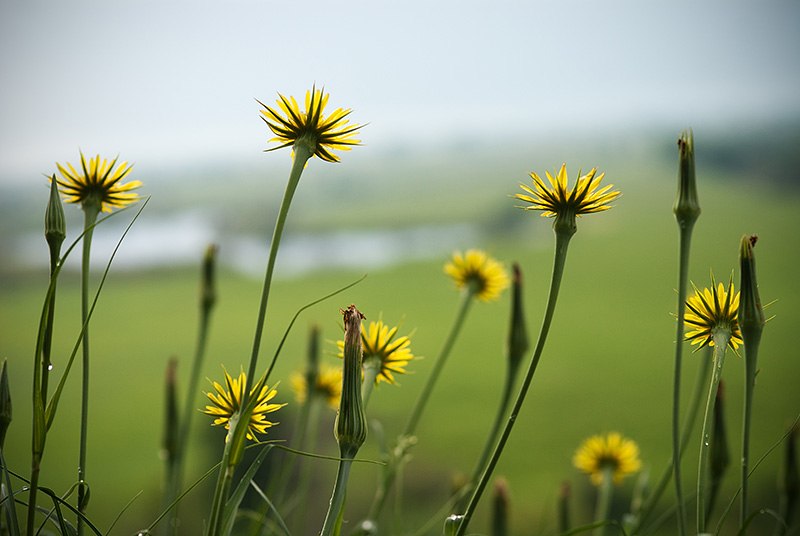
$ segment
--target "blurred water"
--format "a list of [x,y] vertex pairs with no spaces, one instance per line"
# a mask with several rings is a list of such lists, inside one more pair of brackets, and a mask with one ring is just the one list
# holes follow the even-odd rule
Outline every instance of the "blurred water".
[[[461,249],[474,245],[480,232],[475,225],[464,223],[407,227],[396,229],[339,229],[309,233],[288,233],[283,237],[275,273],[282,277],[293,277],[328,268],[372,269],[400,262],[447,255],[455,249]],[[225,232],[221,224],[208,219],[201,211],[189,211],[175,216],[150,218],[136,222],[117,251],[113,262],[114,270],[137,270],[198,264],[207,245],[213,243],[220,247],[219,258],[221,263],[241,273],[259,277],[263,274],[267,260],[270,236]],[[47,268],[47,248],[40,231],[20,235],[12,244],[10,257],[3,261],[17,270]],[[97,228],[92,243],[92,267],[99,270],[103,269],[124,231],[124,226],[115,224]],[[66,264],[66,269],[77,270],[80,262],[80,246],[71,253]]]

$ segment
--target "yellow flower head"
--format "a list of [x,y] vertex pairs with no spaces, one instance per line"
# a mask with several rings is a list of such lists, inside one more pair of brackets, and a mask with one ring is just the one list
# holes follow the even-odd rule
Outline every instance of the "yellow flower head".
[[[317,380],[313,392],[313,396],[318,396],[326,401],[331,408],[338,408],[341,395],[342,385],[342,371],[341,367],[333,367],[324,365],[320,370],[317,376]],[[291,386],[295,393],[296,399],[301,404],[307,400],[308,396],[308,384],[306,374],[297,372],[291,376]]]
[[351,113],[351,109],[336,108],[327,118],[323,114],[328,101],[329,95],[313,87],[305,95],[305,111],[301,112],[297,102],[294,97],[287,98],[280,94],[277,101],[278,109],[270,107],[258,101],[264,108],[261,112],[262,118],[275,135],[269,142],[277,141],[282,145],[267,150],[270,151],[294,145],[299,142],[307,144],[313,153],[324,161],[337,162],[341,159],[330,150],[350,150],[352,146],[360,144],[360,140],[353,138],[362,125],[350,124],[347,116]]
[[[225,371],[225,387],[216,382],[211,382],[215,392],[205,393],[213,405],[205,406],[204,413],[214,417],[213,425],[224,425],[226,429],[230,428],[230,418],[239,411],[246,382],[246,375],[242,370],[238,378],[234,378]],[[279,423],[266,420],[266,414],[276,411],[287,404],[269,404],[269,401],[277,395],[277,390],[264,385],[258,394],[255,393],[255,385],[251,391],[250,396],[257,396],[257,403],[252,413],[248,426],[247,439],[255,440],[255,434],[267,434],[266,429]]]
[[566,164],[563,164],[555,179],[549,172],[545,172],[550,185],[548,185],[534,172],[529,173],[533,180],[534,189],[521,183],[520,187],[528,194],[515,194],[515,198],[531,204],[522,208],[526,210],[540,210],[543,217],[565,216],[570,215],[575,216],[608,210],[611,206],[607,204],[615,199],[620,195],[620,191],[611,191],[612,185],[607,185],[597,191],[597,189],[605,174],[596,175],[597,169],[593,168],[588,174],[578,177],[575,187],[570,190],[567,185],[567,177]]
[[503,265],[490,257],[483,251],[472,249],[463,254],[459,252],[454,253],[451,261],[444,266],[444,272],[453,278],[458,288],[466,288],[482,301],[490,301],[498,298],[502,291],[508,287],[510,283],[509,277]]
[[603,480],[603,475],[606,469],[612,470],[613,484],[619,484],[624,477],[638,471],[641,466],[638,445],[632,440],[624,438],[619,433],[613,432],[606,435],[594,435],[583,442],[576,452],[573,458],[573,465],[580,470],[590,475],[591,480],[594,485],[600,485]]
[[130,191],[141,186],[141,181],[132,181],[125,184],[119,183],[133,169],[127,162],[123,162],[116,168],[117,158],[109,161],[97,155],[87,161],[82,151],[81,154],[80,172],[69,163],[64,166],[57,162],[57,167],[62,176],[57,182],[68,203],[81,203],[83,207],[94,206],[99,208],[104,212],[111,212],[113,208],[126,206],[138,200],[138,195]]
[[684,319],[687,326],[685,337],[693,345],[699,345],[698,349],[707,345],[714,346],[714,334],[720,330],[728,331],[730,335],[728,345],[735,351],[742,343],[742,336],[737,319],[740,297],[740,293],[735,291],[732,280],[730,281],[727,291],[722,283],[716,284],[712,275],[712,287],[701,290],[694,286],[695,294],[687,299]]
[[[363,355],[362,363],[376,358],[380,363],[380,370],[375,380],[376,385],[382,382],[396,384],[394,374],[406,374],[405,368],[414,357],[410,348],[410,337],[406,336],[395,338],[398,328],[388,326],[382,321],[371,321],[367,327],[362,323],[361,328],[361,334]],[[339,357],[344,357],[344,341],[340,340],[337,344],[339,351]]]

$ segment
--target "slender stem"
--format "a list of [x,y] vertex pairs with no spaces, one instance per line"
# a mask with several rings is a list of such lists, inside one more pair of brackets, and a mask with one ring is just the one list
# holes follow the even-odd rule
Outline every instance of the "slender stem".
[[760,338],[760,333],[755,341],[748,341],[749,344],[745,346],[745,385],[743,415],[742,450],[741,481],[740,512],[740,529],[743,529],[746,520],[748,516],[748,486],[750,441],[752,405],[755,383],[755,378],[757,371],[757,357]]
[[[505,381],[502,395],[495,419],[484,446],[483,450],[467,485],[468,489],[464,490],[461,500],[466,499],[468,492],[472,490],[485,469],[491,454],[492,454],[497,437],[510,403],[513,392],[513,384],[514,374],[508,374]],[[467,506],[462,503],[461,506]]]
[[350,469],[352,464],[352,458],[344,458],[340,460],[333,492],[320,536],[332,536],[343,509]]
[[417,401],[402,435],[409,436],[414,434],[418,423],[440,374],[448,357],[465,319],[474,295],[472,291],[469,290],[463,293],[462,300],[454,322],[442,348],[434,364],[434,367],[429,376],[421,394]]
[[709,466],[711,436],[713,425],[713,416],[717,390],[719,383],[730,333],[719,329],[714,335],[714,348],[712,378],[709,387],[704,416],[701,438],[699,462],[698,466],[697,501],[697,533],[701,534],[706,532],[706,507],[710,482],[708,464]]
[[[704,356],[699,359],[698,371],[692,395],[687,410],[681,434],[679,457],[682,458],[691,437],[699,410],[702,395],[706,388],[708,380],[708,376],[711,369],[713,347],[708,347],[708,356]],[[673,466],[674,460],[670,458],[662,475],[642,508],[641,513],[632,532],[637,533],[639,528],[644,526],[649,517],[654,511],[656,504],[663,494],[673,474]]]
[[[603,472],[602,481],[598,493],[595,515],[595,522],[605,521],[609,520],[612,501],[613,489],[613,467],[604,467]],[[606,524],[596,528],[594,532],[595,536],[603,536],[606,532]]]
[[[463,325],[474,296],[473,291],[468,290],[462,294],[462,299],[454,321],[442,347],[434,363],[433,369],[428,377],[422,392],[416,402],[402,435],[406,438],[413,436],[422,414],[445,363]],[[400,458],[392,459],[384,472],[384,477],[379,483],[368,514],[368,519],[375,520],[383,509],[390,490],[398,474],[398,464],[404,463],[405,457],[401,456]]]
[[[181,488],[185,463],[186,447],[188,442],[192,418],[196,412],[195,403],[203,360],[207,344],[208,334],[208,328],[210,320],[212,305],[201,299],[201,310],[196,347],[183,409],[183,416],[179,423],[179,429],[174,458],[168,467],[168,488],[165,497],[166,507],[173,502],[179,494]],[[175,505],[170,511],[168,523],[169,530],[176,536],[178,532],[178,505]]]
[[[294,147],[294,161],[286,187],[273,232],[260,302],[257,322],[252,351],[248,369],[241,407],[245,407],[253,383],[264,327],[270,289],[276,260],[284,227],[291,203],[305,165],[309,158],[313,155],[313,151],[304,144],[298,143]],[[267,379],[272,368],[272,364],[267,374]],[[273,360],[273,365],[277,356]]]
[[[228,457],[224,455],[223,462],[220,467],[220,471],[212,502],[212,506],[207,535],[210,536],[216,536],[220,534],[223,508],[227,498],[232,482],[235,466],[227,464]],[[230,449],[226,448],[226,454]]]
[[[288,496],[279,498],[287,504],[281,510],[284,519],[288,518],[297,507],[308,504],[308,498],[311,479],[312,464],[304,460],[300,462],[299,472],[294,490],[290,493],[286,483],[280,489],[280,493]],[[320,412],[325,403],[318,395],[309,400],[311,404],[307,413],[307,418],[301,430],[302,434],[299,440],[300,450],[306,452],[313,452],[316,447],[320,418]],[[306,528],[307,516],[301,515],[294,530],[298,535],[307,533]],[[290,471],[294,466],[293,460],[299,459],[297,455],[292,455],[287,462]],[[304,509],[300,508],[301,514]]]
[[32,453],[27,520],[27,534],[33,534],[35,523],[36,504],[41,463],[46,439],[47,429],[44,417],[44,412],[47,405],[47,397],[51,364],[51,352],[56,298],[57,270],[59,259],[55,250],[51,249],[50,266],[51,291],[49,296],[40,356],[36,356],[39,361],[34,368],[33,410],[35,416],[33,426]]
[[[99,211],[99,205],[91,204],[84,204],[83,208],[85,216],[85,232],[83,240],[81,290],[81,320],[84,328],[82,342],[82,385],[78,481],[78,510],[80,514],[84,514],[86,510],[87,495],[86,476],[88,430],[89,376],[90,355],[89,348],[89,328],[87,324],[89,313],[89,281],[91,245],[94,227]],[[79,515],[77,519],[77,531],[79,536],[84,535],[84,525],[83,516]]]
[[681,388],[683,340],[686,293],[687,295],[689,256],[693,223],[680,226],[680,238],[678,299],[673,386],[672,427],[672,470],[676,496],[678,530],[679,536],[686,535],[686,515],[683,494],[681,472],[680,396]]
[[470,500],[456,536],[463,536],[476,507],[498,461],[520,412],[540,359],[553,317],[563,274],[569,242],[575,231],[557,231],[553,270],[548,300],[538,340],[528,369],[502,433],[486,468],[483,472]]
[[381,362],[380,358],[371,358],[364,361],[363,365],[364,375],[361,391],[362,401],[363,399],[364,408],[366,409],[372,392],[376,382],[376,378],[381,369]]

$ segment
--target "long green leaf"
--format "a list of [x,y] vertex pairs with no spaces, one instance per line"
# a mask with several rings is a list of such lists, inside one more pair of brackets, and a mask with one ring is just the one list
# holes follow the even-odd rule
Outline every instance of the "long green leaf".
[[368,276],[365,274],[357,280],[326,295],[310,302],[299,308],[294,315],[288,325],[276,349],[269,367],[265,375],[265,379],[268,380],[270,376],[282,348],[294,324],[301,313],[307,309],[340,293],[362,282]]

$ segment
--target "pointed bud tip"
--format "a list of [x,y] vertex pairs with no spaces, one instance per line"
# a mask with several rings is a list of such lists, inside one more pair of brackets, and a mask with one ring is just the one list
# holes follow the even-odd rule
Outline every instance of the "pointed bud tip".
[[50,176],[50,192],[45,214],[45,236],[48,243],[51,247],[60,250],[60,246],[66,236],[66,225],[62,202],[58,192],[58,188],[55,175]]

